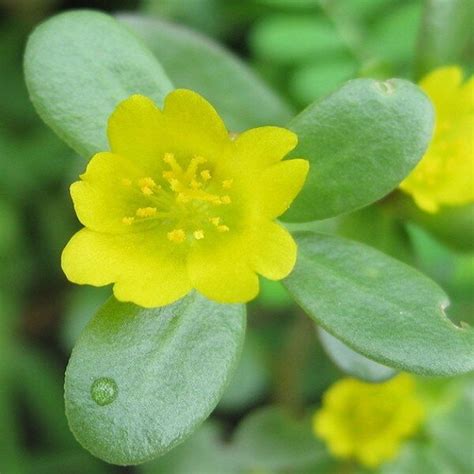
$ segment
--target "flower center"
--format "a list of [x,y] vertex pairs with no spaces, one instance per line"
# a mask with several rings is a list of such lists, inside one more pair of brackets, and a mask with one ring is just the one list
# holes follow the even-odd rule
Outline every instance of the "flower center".
[[122,184],[140,194],[146,205],[136,208],[135,215],[122,217],[122,223],[128,226],[147,221],[153,221],[162,225],[166,231],[167,238],[172,242],[179,244],[189,240],[202,240],[210,233],[222,233],[229,232],[231,228],[225,223],[225,216],[229,213],[225,208],[233,202],[228,192],[233,186],[233,179],[220,179],[214,176],[212,170],[206,166],[207,159],[201,156],[194,156],[189,162],[186,168],[180,165],[173,153],[164,153],[163,160],[166,167],[161,176],[154,179],[148,176],[139,179],[135,182],[126,178],[122,180]]

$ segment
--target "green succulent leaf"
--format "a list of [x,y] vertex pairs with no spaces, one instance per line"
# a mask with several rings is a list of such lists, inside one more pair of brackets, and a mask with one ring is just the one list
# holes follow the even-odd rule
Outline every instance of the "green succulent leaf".
[[356,378],[370,382],[378,382],[386,380],[392,377],[396,374],[396,370],[373,361],[354,351],[322,328],[318,328],[318,332],[321,343],[331,360],[344,372]]
[[295,269],[285,282],[288,289],[309,316],[325,329],[357,352],[384,365],[424,375],[453,375],[474,370],[474,332],[471,328],[455,326],[445,315],[444,310],[448,304],[448,297],[435,283],[414,269],[370,247],[338,237],[308,232],[295,234],[299,247],[298,261]]
[[122,465],[138,464],[162,455],[190,435],[216,406],[238,361],[245,333],[245,307],[241,305],[220,305],[193,293],[175,304],[161,308],[145,309],[131,304],[119,303],[112,297],[86,327],[74,349],[67,369],[65,385],[66,412],[71,429],[80,443],[94,455],[110,463]]
[[367,79],[356,79],[349,82],[321,101],[310,105],[291,122],[289,128],[298,133],[299,143],[292,155],[309,159],[311,166],[306,185],[284,218],[289,221],[298,222],[328,218],[363,207],[381,198],[396,187],[421,159],[431,138],[434,120],[432,105],[422,91],[415,85],[405,80],[393,79],[384,82]]
[[92,11],[73,11],[58,15],[41,24],[31,35],[26,48],[24,65],[26,82],[31,99],[42,119],[69,145],[82,156],[88,158],[96,152],[108,149],[106,134],[107,119],[119,101],[135,93],[146,95],[161,104],[165,95],[172,89],[171,83],[153,54],[125,27],[108,15]]
[[138,36],[142,38],[166,70],[175,86],[195,90],[210,101],[224,119],[229,130],[239,132],[249,128],[265,125],[284,125],[293,117],[292,109],[280,98],[246,65],[239,59],[221,46],[205,36],[179,25],[174,25],[158,19],[127,14],[119,16],[119,20],[131,28]]
[[238,427],[230,447],[239,461],[244,472],[261,472],[287,471],[294,472],[327,459],[328,455],[323,445],[312,433],[309,417],[299,419],[294,417],[282,408],[271,406],[251,413]]

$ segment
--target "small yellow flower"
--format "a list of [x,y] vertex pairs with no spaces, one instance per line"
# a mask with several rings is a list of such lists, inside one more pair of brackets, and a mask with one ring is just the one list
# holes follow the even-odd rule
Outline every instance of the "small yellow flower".
[[462,83],[463,75],[460,67],[452,66],[437,69],[430,73],[421,81],[420,86],[432,101],[436,112],[436,126],[433,139],[424,157],[415,169],[400,185],[401,189],[412,196],[418,206],[426,212],[436,213],[442,205],[457,206],[474,202],[474,77],[470,78],[466,83]]
[[120,103],[109,119],[108,135],[111,151],[95,154],[80,180],[71,186],[71,193],[78,218],[85,227],[70,239],[62,255],[62,267],[69,280],[76,283],[100,286],[114,283],[114,294],[120,301],[129,301],[145,307],[154,307],[172,303],[194,289],[213,300],[227,303],[249,301],[257,295],[259,288],[258,274],[273,280],[284,278],[294,267],[297,249],[293,238],[275,219],[285,212],[302,187],[308,171],[308,162],[302,159],[282,160],[298,143],[294,132],[278,127],[263,127],[249,130],[237,136],[230,136],[216,111],[198,94],[188,90],[176,90],[167,96],[162,111],[148,97],[135,95]]
[[415,433],[424,416],[423,404],[415,395],[415,380],[407,374],[402,374],[387,382],[379,384],[371,384],[348,378],[336,382],[324,395],[322,408],[316,412],[313,421],[313,428],[316,435],[324,439],[333,455],[342,458],[354,458],[367,467],[373,468],[396,456],[402,440]]

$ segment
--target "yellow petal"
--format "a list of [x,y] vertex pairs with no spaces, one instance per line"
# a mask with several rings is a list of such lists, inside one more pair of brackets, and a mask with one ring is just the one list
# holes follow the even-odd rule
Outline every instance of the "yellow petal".
[[129,190],[132,182],[142,175],[137,168],[128,160],[117,154],[105,152],[96,154],[90,161],[85,172],[81,177],[81,181],[74,182],[70,189],[76,213],[81,223],[90,229],[102,232],[130,232],[130,227],[123,225],[122,221],[124,217],[135,215],[135,211],[142,201],[133,198],[133,194]]
[[264,170],[261,175],[260,186],[262,211],[265,216],[272,219],[278,217],[286,211],[303,186],[309,169],[309,164],[306,160],[298,159],[294,159],[278,163]]
[[296,147],[298,140],[297,135],[293,132],[284,128],[270,126],[266,126],[248,130],[239,135],[234,143],[234,152],[237,160],[245,169],[263,169],[281,160],[291,151]]
[[227,130],[222,120],[210,103],[194,91],[183,89],[177,89],[169,94],[165,100],[163,113],[165,117],[167,131],[173,144],[173,151],[178,154],[190,153],[196,155],[201,155],[207,158],[218,159],[223,151],[222,148],[230,144]]
[[[433,214],[439,211],[439,204],[433,199],[428,196],[426,196],[420,192],[417,194],[413,193],[413,198],[419,208],[428,213]],[[401,185],[401,189],[405,189],[402,187]]]
[[425,76],[420,82],[420,86],[423,90],[430,98],[435,108],[437,129],[443,126],[443,122],[447,119],[452,120],[456,117],[465,113],[473,106],[472,85],[472,80],[462,85],[463,79],[463,70],[458,66],[446,66],[434,70]]
[[138,95],[133,95],[120,103],[110,117],[108,124],[108,137],[112,152],[122,155],[139,164],[149,173],[153,171],[153,164],[158,167],[162,165],[160,158],[169,148],[171,144],[170,138],[166,132],[166,127],[162,112],[149,97]]
[[252,255],[251,264],[256,272],[271,280],[279,280],[286,277],[293,269],[296,261],[297,247],[294,240],[287,230],[277,223],[269,222],[260,222],[256,227],[258,234],[249,249],[250,254]]
[[259,282],[256,273],[249,267],[248,260],[247,247],[235,238],[230,238],[224,245],[216,246],[196,246],[190,254],[188,264],[188,271],[193,287],[208,298],[221,303],[241,303],[249,301],[257,296],[259,289]]
[[114,293],[120,301],[129,301],[144,307],[152,307],[170,304],[183,296],[191,290],[183,255],[179,253],[180,249],[172,246],[158,245],[164,241],[163,236],[158,239],[155,232],[146,232],[114,235],[97,233],[84,228],[72,237],[62,254],[62,267],[68,279],[74,283],[101,286],[115,282]]
[[462,69],[458,66],[447,66],[445,67],[437,68],[425,76],[420,82],[420,87],[434,100],[444,100],[447,92],[454,90],[460,85],[463,77]]

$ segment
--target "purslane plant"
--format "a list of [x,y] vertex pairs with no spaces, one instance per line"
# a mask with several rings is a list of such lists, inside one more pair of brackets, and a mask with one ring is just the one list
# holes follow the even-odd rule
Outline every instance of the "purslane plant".
[[[444,313],[449,297],[433,282],[414,269],[367,246],[338,237],[303,230],[290,234],[275,219],[302,223],[346,213],[371,204],[395,189],[416,166],[429,144],[433,127],[433,110],[427,97],[416,85],[404,80],[355,79],[296,115],[235,57],[193,34],[139,17],[122,19],[142,32],[156,53],[169,48],[188,60],[168,64],[166,71],[140,40],[119,21],[98,12],[81,11],[64,13],[45,22],[31,36],[25,53],[25,76],[32,101],[43,120],[80,155],[91,160],[82,179],[71,188],[78,217],[85,226],[67,245],[62,266],[73,281],[98,285],[115,283],[115,296],[106,302],[85,328],[74,349],[66,372],[65,395],[68,423],[80,443],[98,457],[115,464],[135,464],[157,457],[184,440],[214,410],[236,365],[245,334],[245,306],[241,304],[258,294],[258,274],[283,281],[289,292],[316,323],[358,353],[394,369],[430,375],[453,375],[473,370],[473,333],[469,328],[454,325]],[[210,90],[207,79],[218,71],[221,77]],[[306,181],[288,213],[284,211]],[[239,124],[239,129],[227,129],[223,123]],[[225,122],[198,93],[203,93]]]

